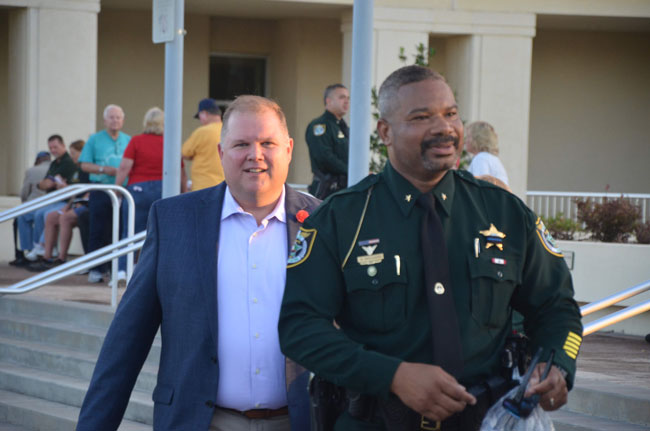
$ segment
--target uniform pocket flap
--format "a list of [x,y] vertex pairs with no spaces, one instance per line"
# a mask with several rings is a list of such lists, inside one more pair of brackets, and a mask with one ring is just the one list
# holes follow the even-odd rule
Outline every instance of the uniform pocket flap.
[[158,384],[155,388],[152,395],[152,400],[156,403],[167,404],[171,404],[173,397],[174,389],[170,386]]
[[346,282],[348,292],[363,290],[379,290],[388,285],[393,284],[407,284],[408,280],[406,273],[406,267],[404,262],[397,259],[386,258],[382,262],[370,265],[363,265],[351,266],[344,271],[344,275]]
[[471,278],[487,277],[497,281],[509,281],[517,284],[521,284],[521,278],[518,270],[519,266],[519,261],[515,256],[502,253],[493,255],[484,253],[477,258],[470,256],[468,260]]

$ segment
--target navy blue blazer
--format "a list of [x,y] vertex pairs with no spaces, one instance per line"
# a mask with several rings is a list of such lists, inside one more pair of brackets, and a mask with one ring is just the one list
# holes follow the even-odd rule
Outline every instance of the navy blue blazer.
[[[147,237],[133,276],[119,305],[101,350],[88,391],[82,404],[77,431],[116,430],[120,424],[136,379],[148,354],[159,327],[161,331],[162,343],[157,383],[153,393],[155,430],[207,430],[213,415],[219,375],[219,361],[217,357],[217,258],[221,210],[226,186],[222,183],[214,187],[157,201],[152,207],[149,216]],[[309,402],[307,390],[307,372],[287,359],[287,388],[292,431],[309,430]],[[289,250],[300,226],[295,214],[302,209],[310,212],[318,206],[319,200],[286,187],[285,202]]]

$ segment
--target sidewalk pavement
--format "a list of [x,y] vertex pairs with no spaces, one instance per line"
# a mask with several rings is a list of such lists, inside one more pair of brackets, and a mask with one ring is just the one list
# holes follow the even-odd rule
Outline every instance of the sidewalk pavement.
[[[612,383],[626,386],[650,388],[650,344],[641,337],[617,334],[603,331],[584,337],[578,360],[577,381],[582,375],[586,378],[592,378],[596,377]],[[35,297],[47,299],[110,305],[110,296],[111,290],[107,283],[91,284],[87,283],[87,275],[75,275],[24,294],[27,297]],[[5,262],[0,262],[0,288],[22,280],[34,274],[22,268],[17,268],[10,266]],[[124,292],[125,288],[118,288],[118,299]]]

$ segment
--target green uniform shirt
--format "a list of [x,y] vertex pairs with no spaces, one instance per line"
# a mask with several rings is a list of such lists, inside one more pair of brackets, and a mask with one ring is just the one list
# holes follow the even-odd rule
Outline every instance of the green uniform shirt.
[[309,150],[312,172],[319,172],[323,174],[342,175],[347,174],[348,162],[348,127],[343,119],[337,120],[336,116],[330,112],[326,110],[323,115],[313,120],[308,126],[305,134],[306,140]]
[[79,168],[78,166],[67,152],[59,158],[52,161],[46,174],[46,176],[56,177],[54,176],[59,175],[66,180],[67,184],[71,184],[75,182],[78,177],[79,173]]
[[[335,383],[363,393],[387,396],[395,372],[401,360],[432,363],[431,333],[420,248],[420,225],[424,210],[415,204],[420,192],[388,164],[380,175],[371,175],[356,185],[332,196],[305,221],[291,252],[279,325],[281,348],[286,355],[315,373]],[[469,386],[498,373],[504,342],[511,329],[511,314],[513,307],[525,316],[525,328],[534,350],[543,345],[547,356],[553,347],[556,351],[554,362],[568,371],[567,382],[572,385],[582,330],[579,310],[574,300],[571,277],[560,251],[556,249],[543,224],[515,195],[475,178],[465,171],[449,171],[433,190],[445,234],[449,257],[452,287],[461,332],[464,366],[459,382]],[[341,326],[339,331],[332,325],[333,319]]]

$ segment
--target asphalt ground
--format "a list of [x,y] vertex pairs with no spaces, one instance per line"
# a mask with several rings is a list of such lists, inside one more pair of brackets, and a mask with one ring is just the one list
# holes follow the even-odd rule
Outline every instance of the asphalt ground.
[[[590,378],[597,378],[615,384],[634,387],[650,388],[650,343],[646,342],[644,337],[616,334],[610,332],[602,331],[584,337],[578,360],[578,368],[577,381],[582,376]],[[46,299],[110,305],[111,290],[107,283],[88,284],[87,275],[74,275],[22,295],[26,297],[36,297]],[[23,268],[16,268],[5,262],[0,262],[0,287],[4,287],[22,280],[34,274]],[[123,293],[125,288],[121,286],[118,290],[118,299]]]

